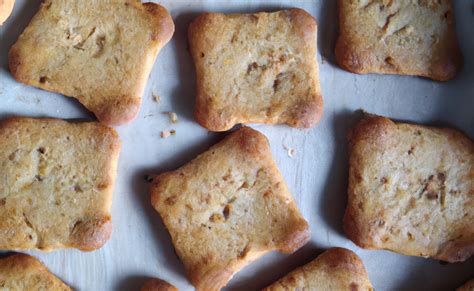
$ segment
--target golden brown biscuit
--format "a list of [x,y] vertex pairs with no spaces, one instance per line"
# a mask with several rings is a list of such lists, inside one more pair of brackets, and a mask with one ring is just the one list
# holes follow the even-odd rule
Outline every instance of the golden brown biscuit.
[[455,290],[457,291],[474,291],[474,279],[472,279],[470,280],[460,287]]
[[12,11],[14,6],[15,0],[0,0],[0,25],[2,25],[7,19],[10,15]]
[[0,260],[0,286],[1,290],[18,291],[28,290],[29,291],[41,290],[56,291],[60,291],[73,290],[52,274],[49,271],[40,261],[33,257],[25,254],[16,254]]
[[199,290],[218,290],[225,286],[235,273],[254,260],[271,251],[275,250],[285,253],[292,253],[306,243],[310,237],[309,226],[300,213],[287,187],[272,158],[270,148],[264,135],[250,128],[244,127],[233,133],[186,165],[173,172],[164,173],[155,178],[152,190],[152,204],[159,213],[171,235],[174,246],[186,269],[189,280]]
[[87,108],[94,113],[101,122],[110,125],[117,125],[129,122],[138,114],[142,96],[148,77],[159,51],[170,39],[174,31],[174,25],[170,15],[162,6],[151,3],[141,4],[139,0],[88,1],[60,0],[56,1],[45,0],[29,25],[9,52],[9,64],[11,72],[17,81],[30,85],[76,98]]
[[356,254],[349,250],[342,248],[331,248],[309,263],[291,272],[268,287],[263,290],[266,291],[293,290],[358,290],[363,291],[374,290],[369,279],[367,273],[361,260]]
[[149,280],[142,286],[141,291],[178,291],[178,289],[174,286],[163,280],[156,278],[154,278]]
[[98,249],[109,239],[112,229],[110,210],[120,145],[119,137],[114,130],[96,122],[82,123],[73,123],[52,119],[12,118],[0,123],[0,201],[0,250],[25,249],[37,249],[45,251],[61,248],[76,248],[86,251]]
[[317,57],[317,25],[315,19],[302,9],[290,9],[272,13],[240,14],[227,15],[218,13],[207,13],[200,16],[191,24],[188,31],[191,53],[194,59],[197,75],[197,95],[195,117],[201,125],[213,131],[225,131],[240,123],[262,123],[273,124],[284,123],[294,127],[310,127],[318,122],[322,114],[323,104],[319,82]]
[[340,34],[335,50],[338,63],[342,68],[355,73],[378,73],[422,76],[436,80],[445,81],[454,78],[456,74],[462,67],[462,54],[458,45],[455,30],[454,14],[451,0],[419,0],[415,1],[387,0],[338,0],[339,12]]
[[350,149],[348,203],[344,220],[345,231],[354,242],[361,247],[369,249],[386,249],[406,255],[429,257],[450,262],[464,261],[474,253],[474,179],[474,143],[461,132],[452,129],[429,127],[395,122],[383,117],[367,115],[353,130],[349,139]]

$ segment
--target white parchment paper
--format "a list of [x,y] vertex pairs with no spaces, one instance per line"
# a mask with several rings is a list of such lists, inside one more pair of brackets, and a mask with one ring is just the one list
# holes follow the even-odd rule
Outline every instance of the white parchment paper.
[[[319,125],[309,130],[298,130],[283,126],[254,126],[269,137],[275,159],[312,231],[312,241],[293,255],[269,254],[239,272],[229,284],[226,290],[257,290],[271,283],[294,268],[310,261],[327,248],[337,246],[353,249],[362,259],[376,290],[452,290],[474,275],[474,259],[459,264],[443,265],[434,260],[404,256],[385,251],[371,251],[360,249],[347,239],[342,230],[342,220],[347,194],[347,156],[346,135],[357,116],[354,111],[360,109],[397,119],[428,124],[455,126],[474,138],[474,0],[454,0],[457,31],[465,58],[465,69],[454,81],[442,83],[414,77],[371,75],[355,75],[342,70],[334,64],[333,50],[337,34],[336,0],[281,1],[276,0],[248,1],[163,0],[159,2],[171,12],[176,25],[176,32],[171,42],[161,52],[150,77],[139,116],[133,123],[117,128],[123,141],[112,211],[114,227],[113,236],[106,246],[96,252],[86,253],[74,250],[63,250],[50,253],[29,252],[44,262],[53,273],[78,290],[138,290],[148,276],[160,277],[176,285],[181,290],[193,290],[186,278],[183,266],[175,254],[169,237],[158,215],[150,206],[148,185],[142,177],[148,172],[156,173],[177,168],[191,159],[224,135],[209,133],[194,121],[192,115],[195,91],[195,76],[193,64],[187,48],[186,30],[191,20],[203,11],[240,12],[270,11],[292,7],[302,7],[317,18],[319,26],[318,36],[320,75],[325,104],[324,115]],[[0,119],[11,115],[44,116],[69,119],[76,118],[95,119],[92,115],[73,99],[19,84],[12,79],[7,66],[7,52],[39,7],[40,0],[17,0],[13,15],[0,29]],[[180,122],[176,125],[170,124],[166,111],[177,112]],[[160,139],[160,131],[175,129],[178,135],[165,139]],[[152,93],[161,96],[161,103],[153,102]],[[288,157],[287,148],[295,149],[294,158]]]

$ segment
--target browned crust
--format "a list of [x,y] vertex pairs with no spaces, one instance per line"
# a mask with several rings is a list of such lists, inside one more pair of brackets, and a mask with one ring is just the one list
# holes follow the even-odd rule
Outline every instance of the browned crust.
[[[268,245],[268,249],[259,249],[258,253],[250,255],[243,255],[238,261],[234,261],[223,267],[210,268],[204,275],[199,265],[189,266],[182,260],[185,264],[187,276],[191,283],[195,286],[197,290],[219,290],[224,287],[236,272],[265,253],[272,250],[277,250],[283,253],[292,253],[301,247],[309,241],[311,234],[309,226],[305,220],[301,218],[286,235],[286,237],[277,241],[272,241],[272,246]],[[243,154],[261,160],[272,160],[270,147],[267,138],[259,132],[248,127],[243,127],[238,130],[230,134],[217,144],[211,147],[207,152],[211,152],[222,147],[237,146]],[[151,191],[151,203],[157,210],[156,206],[164,199],[160,196],[168,180],[178,176],[185,180],[188,173],[183,169],[185,166],[175,171],[163,173],[153,179],[153,185]],[[274,175],[280,175],[276,167],[268,170]],[[166,213],[159,212],[161,217],[169,215]],[[177,250],[178,255],[181,257],[179,250]],[[189,164],[193,163],[193,159]]]
[[[369,290],[373,290],[370,285],[367,272],[366,271],[362,261],[354,252],[344,248],[335,247],[327,250],[311,262],[292,271],[269,286],[263,289],[263,291],[280,290],[293,290],[297,286],[291,286],[292,282],[295,282],[295,277],[302,273],[305,274],[305,280],[311,280],[311,272],[318,271],[324,272],[329,280],[339,281],[338,276],[342,276],[339,274],[350,274],[355,277],[359,277],[369,285]],[[355,283],[351,284],[357,290],[358,285]]]
[[[112,231],[112,221],[110,215],[100,217],[88,218],[76,224],[72,233],[69,241],[62,242],[64,247],[75,248],[85,251],[93,251],[102,247],[110,238]],[[121,148],[121,142],[118,133],[112,128],[96,122],[84,122],[97,124],[96,133],[102,137],[99,142],[103,144],[105,149],[110,151],[111,160],[110,171],[110,176],[106,184],[103,185],[103,189],[106,189],[112,193],[114,188],[116,177],[116,171],[118,158]],[[11,131],[24,124],[41,122],[46,125],[47,123],[56,124],[61,123],[68,126],[71,122],[59,119],[45,118],[11,117],[0,121],[0,137],[11,135]],[[29,249],[29,247],[13,246],[15,250]],[[49,251],[49,248],[41,248],[42,251]],[[76,123],[81,124],[81,122]]]
[[[345,3],[349,0],[338,0],[339,29],[340,33],[336,43],[335,52],[336,60],[339,66],[348,71],[353,73],[360,74],[378,73],[383,74],[416,75],[432,79],[438,81],[448,81],[454,78],[463,66],[463,56],[459,46],[456,34],[453,27],[448,40],[443,41],[446,48],[438,59],[428,71],[416,71],[408,70],[401,65],[387,67],[382,70],[377,69],[375,57],[370,53],[370,48],[362,50],[357,48],[354,40],[350,39],[347,27],[350,25],[345,23],[349,21],[346,16],[348,13]],[[448,0],[450,4],[452,8],[452,1]],[[450,18],[454,17],[451,12]]]
[[178,291],[178,288],[163,280],[157,278],[153,278],[145,282],[141,289],[141,291]]
[[[79,100],[85,107],[96,115],[99,121],[107,125],[115,126],[129,123],[135,119],[139,113],[141,102],[141,95],[144,89],[149,72],[147,72],[143,79],[137,80],[137,83],[143,83],[141,93],[133,95],[127,94],[120,96],[104,96],[104,92],[98,92],[94,98],[104,98],[103,102],[99,103],[96,102],[92,103],[88,100],[84,98],[82,92],[76,92],[70,96]],[[152,16],[153,26],[153,40],[155,44],[153,51],[154,56],[151,66],[154,62],[159,52],[171,39],[175,29],[174,23],[170,14],[163,6],[155,3],[146,3],[142,4],[138,1],[124,3],[135,8],[145,11]],[[57,86],[50,86],[48,82],[42,83],[37,80],[31,80],[24,71],[28,65],[23,58],[19,47],[15,43],[9,51],[8,60],[9,67],[12,74],[16,81],[30,86],[34,86],[46,90],[61,93]],[[44,2],[42,7],[48,3]],[[32,21],[37,17],[37,13]]]
[[41,278],[40,282],[36,282],[36,284],[46,282],[50,283],[49,287],[55,287],[51,290],[73,290],[58,278],[51,273],[43,263],[34,257],[26,254],[20,253],[9,256],[0,260],[0,274],[13,272],[24,272],[24,278],[22,278],[27,280],[28,273],[32,271],[42,274],[35,279]]
[[[207,65],[202,60],[203,45],[215,42],[212,38],[206,35],[205,31],[226,21],[227,17],[239,17],[241,14],[232,14],[228,15],[221,13],[203,13],[194,20],[190,25],[188,29],[188,38],[190,46],[190,51],[194,61],[196,70],[197,86],[197,91],[194,115],[197,122],[202,126],[212,131],[220,132],[229,130],[239,123],[249,123],[272,124],[282,123],[294,128],[310,128],[316,125],[321,119],[323,112],[323,98],[320,92],[319,84],[317,84],[317,93],[304,96],[299,104],[287,109],[289,117],[280,120],[261,118],[249,120],[245,117],[238,115],[241,113],[229,114],[215,111],[213,104],[215,99],[208,92],[205,86],[202,67]],[[316,46],[317,40],[317,24],[316,19],[303,9],[295,8],[285,10],[294,22],[294,32],[299,36],[306,47]],[[262,12],[250,15],[257,16],[266,12]]]
[[[343,228],[348,237],[357,245],[362,248],[369,249],[381,249],[374,244],[372,239],[371,226],[366,224],[361,218],[361,209],[358,208],[359,201],[355,191],[355,186],[361,178],[361,174],[357,171],[362,162],[363,154],[354,155],[353,152],[357,144],[362,142],[373,145],[369,150],[375,148],[391,139],[397,124],[388,118],[366,113],[363,117],[348,135],[349,145],[349,169],[348,202],[344,217],[344,221]],[[466,239],[446,242],[432,258],[453,263],[465,261],[474,254],[474,239],[471,237],[464,238]],[[412,127],[427,128],[448,135],[452,140],[456,140],[461,144],[467,148],[474,148],[472,141],[463,133],[457,130],[450,128],[440,128],[413,124]]]

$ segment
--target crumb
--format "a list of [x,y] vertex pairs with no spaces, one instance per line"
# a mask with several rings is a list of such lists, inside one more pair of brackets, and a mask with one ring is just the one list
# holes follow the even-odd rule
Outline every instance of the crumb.
[[170,119],[171,123],[176,124],[178,123],[178,117],[176,113],[174,112],[165,112],[166,115],[167,113]]
[[157,103],[160,103],[161,99],[161,98],[160,96],[155,94],[156,93],[152,93],[153,100]]
[[295,157],[296,153],[296,149],[288,147],[284,145],[283,144],[283,148],[287,151],[288,156],[291,158]]
[[176,130],[170,130],[170,134],[172,135],[176,135]]
[[171,135],[170,131],[166,130],[164,131],[162,131],[161,134],[161,138],[165,139],[169,137]]
[[292,148],[288,149],[288,155],[291,159],[292,158],[296,155],[296,150]]

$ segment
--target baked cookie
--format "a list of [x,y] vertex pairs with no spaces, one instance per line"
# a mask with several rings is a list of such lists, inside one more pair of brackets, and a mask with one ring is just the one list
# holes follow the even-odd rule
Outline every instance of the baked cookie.
[[62,248],[76,248],[86,251],[98,249],[109,239],[112,229],[110,210],[120,146],[119,137],[114,130],[96,122],[82,123],[72,123],[61,120],[24,118],[11,118],[0,123],[0,166],[0,250],[25,249],[36,249],[46,251]]
[[2,25],[7,19],[10,15],[12,11],[14,6],[15,0],[0,0],[0,25]]
[[474,291],[474,279],[471,279],[471,280],[467,282],[462,286],[456,289],[456,291]]
[[350,250],[342,248],[331,248],[309,263],[291,272],[268,287],[263,290],[266,291],[293,290],[357,290],[364,291],[373,290],[366,271],[360,258]]
[[348,204],[344,220],[344,228],[349,237],[359,246],[368,249],[386,249],[406,255],[429,257],[449,262],[457,262],[467,260],[474,252],[474,174],[474,144],[467,136],[453,129],[429,127],[395,122],[383,117],[366,115],[353,130],[349,139],[350,150]]
[[419,0],[415,1],[385,0],[338,0],[339,12],[339,26],[340,32],[335,51],[337,61],[341,67],[351,72],[363,74],[370,73],[413,75],[421,76],[440,81],[446,81],[455,77],[456,73],[461,69],[463,60],[456,36],[452,0]]
[[141,291],[178,291],[178,289],[174,286],[163,280],[156,278],[154,278],[149,280],[142,286]]
[[154,179],[151,197],[152,204],[159,213],[171,235],[174,246],[187,271],[188,278],[197,290],[218,290],[225,286],[233,275],[252,261],[271,251],[275,250],[285,253],[292,253],[306,243],[310,237],[309,226],[300,213],[287,187],[272,158],[270,148],[264,135],[250,128],[244,127],[233,133],[186,165],[173,172],[164,173]]
[[33,257],[25,254],[15,254],[2,259],[0,259],[0,284],[1,290],[6,290],[19,291],[24,290],[33,291],[37,290],[60,291],[72,290],[72,289],[48,271],[48,270],[40,261]]
[[274,124],[283,123],[295,127],[310,127],[318,122],[322,114],[323,104],[319,82],[317,56],[317,25],[315,19],[302,9],[290,9],[271,13],[241,14],[228,15],[217,13],[206,13],[200,16],[190,25],[188,33],[191,53],[194,59],[197,75],[197,95],[195,117],[201,125],[212,131],[225,131],[240,123],[261,123]]
[[159,51],[170,39],[174,31],[174,25],[170,15],[161,5],[150,3],[142,4],[137,0],[120,0],[108,1],[96,0],[86,1],[64,0],[55,1],[45,0],[28,26],[11,49],[9,55],[9,65],[14,78],[19,82],[76,98],[102,122],[109,125],[117,125],[129,122],[138,114],[142,96],[148,77]]

